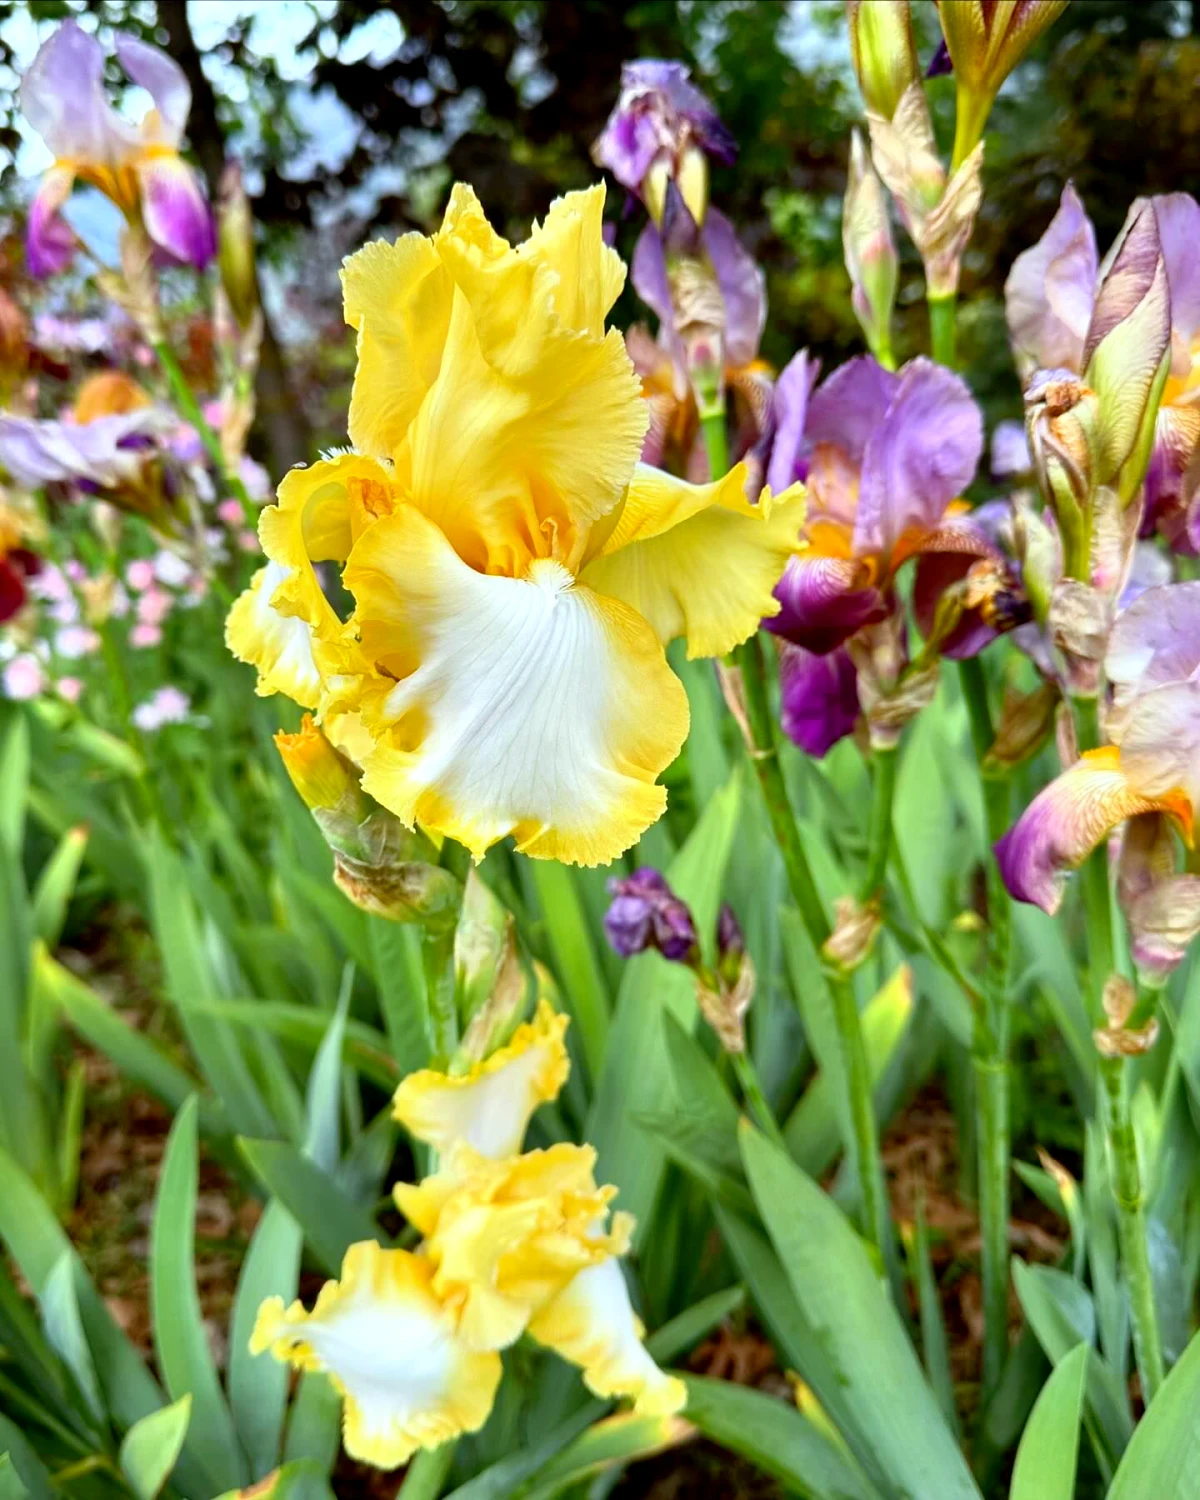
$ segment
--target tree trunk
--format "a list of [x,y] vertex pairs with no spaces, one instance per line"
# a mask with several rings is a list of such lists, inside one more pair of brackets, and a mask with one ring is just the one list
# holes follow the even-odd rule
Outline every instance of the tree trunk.
[[[284,355],[265,306],[263,340],[256,384],[257,422],[272,477],[276,482],[296,463],[305,461],[310,455],[312,436],[302,406],[290,389]],[[158,16],[168,35],[168,52],[184,71],[193,95],[187,134],[208,185],[210,198],[214,203],[225,156],[225,139],[217,111],[214,92],[204,72],[188,19],[186,0],[159,0]]]

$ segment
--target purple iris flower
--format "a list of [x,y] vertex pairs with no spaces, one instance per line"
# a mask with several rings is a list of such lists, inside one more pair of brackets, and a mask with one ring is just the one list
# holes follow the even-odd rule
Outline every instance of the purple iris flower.
[[136,125],[123,118],[108,102],[104,81],[106,53],[99,40],[68,18],[41,47],[21,82],[20,108],[55,158],[31,205],[27,234],[28,265],[33,276],[44,277],[63,270],[73,257],[75,238],[60,214],[76,179],[97,188],[116,203],[130,222],[142,226],[156,248],[173,262],[204,268],[215,254],[215,233],[211,214],[197,175],[178,155],[191,102],[190,88],[180,67],[163,52],[126,34],[116,34],[115,55],[128,79],[148,91],[155,106]]

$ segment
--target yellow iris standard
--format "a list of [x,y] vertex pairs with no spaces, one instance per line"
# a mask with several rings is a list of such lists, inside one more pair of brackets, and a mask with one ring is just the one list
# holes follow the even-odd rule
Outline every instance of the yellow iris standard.
[[[689,728],[686,695],[663,655],[666,643],[685,636],[689,657],[724,654],[779,610],[771,592],[796,544],[804,513],[801,486],[749,503],[743,466],[711,484],[694,486],[638,463],[649,415],[621,336],[603,323],[624,282],[625,266],[602,239],[603,188],[568,194],[518,248],[494,233],[471,189],[459,184],[437,234],[370,244],[345,262],[345,317],[358,334],[358,362],[348,421],[353,449],[287,475],[260,528],[268,562],[231,612],[226,634],[232,652],[258,668],[260,693],[282,692],[319,714],[330,737],[363,768],[365,789],[404,821],[459,840],[477,857],[510,833],[528,855],[584,864],[608,863],[632,844],[666,807],[657,778],[678,753]],[[313,564],[336,563],[356,607],[344,622],[327,603]]]

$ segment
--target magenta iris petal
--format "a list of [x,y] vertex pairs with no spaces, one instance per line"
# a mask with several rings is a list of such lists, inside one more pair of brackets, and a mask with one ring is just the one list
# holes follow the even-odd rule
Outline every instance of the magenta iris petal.
[[889,608],[878,588],[860,586],[861,565],[854,560],[807,554],[792,557],[773,593],[782,606],[778,614],[763,623],[769,631],[818,654],[830,652],[866,625],[883,620]]
[[142,192],[142,211],[147,231],[155,244],[181,263],[202,269],[211,261],[216,251],[215,230],[211,213],[198,179],[193,170],[177,156],[149,158],[138,164],[137,170]]
[[852,732],[859,715],[856,668],[848,653],[843,647],[824,655],[817,655],[798,646],[784,644],[781,648],[780,674],[782,707],[781,720],[785,733],[808,754],[818,758],[825,755],[833,745]]

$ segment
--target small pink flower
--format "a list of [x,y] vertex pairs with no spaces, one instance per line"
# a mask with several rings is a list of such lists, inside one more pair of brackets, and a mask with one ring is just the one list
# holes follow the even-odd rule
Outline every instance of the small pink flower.
[[160,644],[162,640],[162,631],[160,626],[156,624],[141,623],[134,625],[130,632],[129,641],[131,646],[138,649],[154,647]]
[[59,678],[55,686],[58,696],[65,701],[72,704],[77,703],[81,698],[84,684],[80,678],[68,676]]
[[154,575],[158,582],[170,588],[181,588],[190,576],[192,571],[190,565],[175,553],[165,549],[158,552],[153,560]]
[[70,624],[57,631],[54,641],[55,649],[58,655],[68,660],[77,660],[92,654],[101,646],[101,640],[96,631],[84,625]]
[[145,591],[137,603],[137,619],[142,624],[159,626],[170,612],[173,604],[172,596],[165,590],[155,585]]
[[64,566],[64,572],[69,579],[76,584],[82,583],[87,577],[87,572],[83,564],[76,559],[69,559]]
[[257,535],[253,530],[245,529],[238,533],[237,540],[239,549],[246,553],[256,553],[259,549],[259,543]]
[[46,674],[40,662],[33,655],[23,654],[13,658],[4,668],[2,679],[5,696],[15,701],[27,701],[36,698],[44,691],[47,684]]
[[243,508],[240,501],[232,497],[219,503],[216,511],[218,518],[228,527],[232,529],[241,525],[243,518]]
[[166,724],[186,722],[190,712],[190,698],[179,689],[170,684],[157,690],[150,698],[135,708],[132,717],[136,726],[144,732],[154,732]]
[[151,587],[155,581],[155,573],[153,563],[150,559],[140,559],[130,562],[126,569],[125,576],[129,588],[139,593]]

